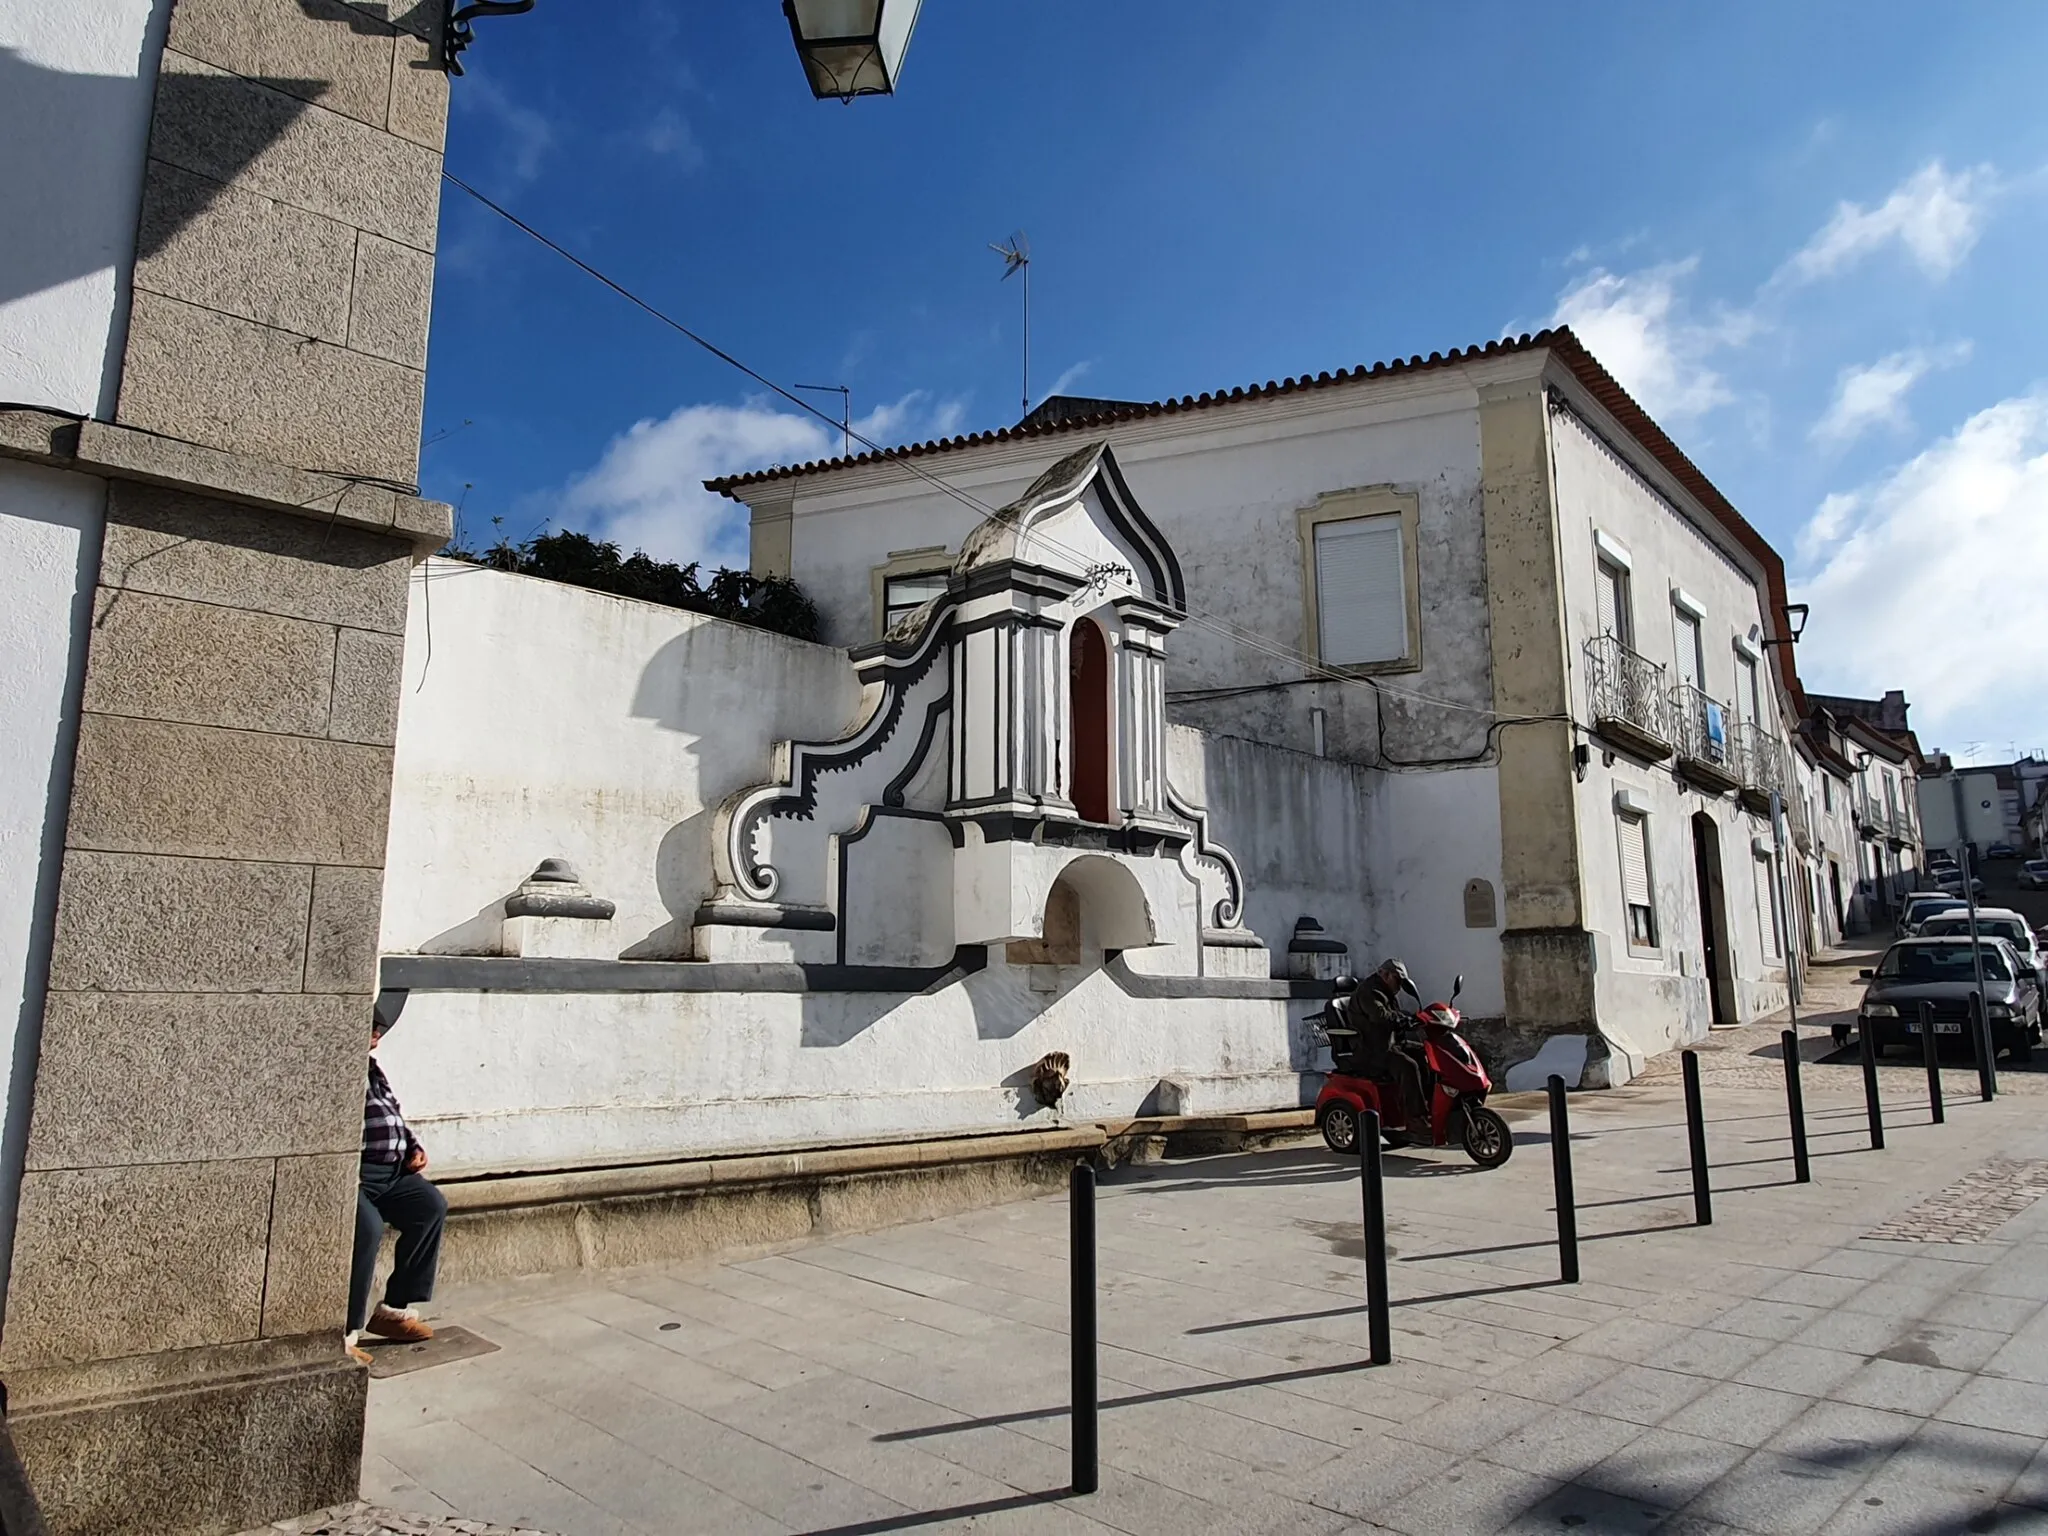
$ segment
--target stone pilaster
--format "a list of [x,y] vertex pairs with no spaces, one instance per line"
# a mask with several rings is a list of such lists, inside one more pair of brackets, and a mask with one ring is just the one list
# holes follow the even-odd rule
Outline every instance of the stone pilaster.
[[447,84],[430,59],[437,7],[314,0],[177,0],[159,78],[115,422],[87,425],[53,448],[110,485],[0,1362],[13,1400],[15,1437],[57,1533],[231,1531],[355,1496],[365,1382],[340,1350],[408,580],[413,559],[447,536],[446,510],[403,493],[416,474]]

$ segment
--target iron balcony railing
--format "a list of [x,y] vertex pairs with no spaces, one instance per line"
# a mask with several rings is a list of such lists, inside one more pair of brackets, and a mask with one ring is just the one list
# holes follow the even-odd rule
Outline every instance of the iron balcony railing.
[[1724,769],[1732,768],[1729,729],[1733,714],[1726,704],[1712,698],[1695,686],[1680,683],[1670,690],[1670,706],[1677,749],[1682,758]]
[[1614,636],[1603,636],[1588,642],[1586,647],[1591,708],[1596,728],[1606,725],[1621,726],[1649,743],[1661,744],[1667,752],[1674,741],[1668,717],[1664,669],[1626,646]]
[[1744,788],[1765,796],[1775,792],[1788,801],[1793,797],[1784,745],[1765,728],[1753,722],[1738,722],[1727,732],[1729,761],[1739,773]]

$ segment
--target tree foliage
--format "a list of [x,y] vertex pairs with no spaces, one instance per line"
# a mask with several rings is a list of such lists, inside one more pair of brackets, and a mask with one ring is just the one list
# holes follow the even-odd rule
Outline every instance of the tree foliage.
[[440,554],[499,570],[538,577],[721,618],[806,640],[818,639],[818,613],[793,580],[722,567],[700,582],[698,561],[685,565],[657,560],[641,551],[623,556],[619,544],[571,531],[541,535],[520,544],[502,538],[487,550],[473,551],[451,542]]

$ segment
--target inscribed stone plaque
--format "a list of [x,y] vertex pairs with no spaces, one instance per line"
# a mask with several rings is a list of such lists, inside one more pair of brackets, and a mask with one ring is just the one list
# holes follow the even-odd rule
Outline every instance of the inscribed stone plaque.
[[1491,929],[1496,926],[1495,888],[1486,880],[1479,877],[1467,881],[1464,888],[1464,919],[1466,928]]

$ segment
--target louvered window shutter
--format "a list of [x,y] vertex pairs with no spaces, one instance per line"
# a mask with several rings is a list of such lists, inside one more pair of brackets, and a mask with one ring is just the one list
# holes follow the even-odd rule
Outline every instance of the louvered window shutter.
[[1697,688],[1701,686],[1700,663],[1700,630],[1698,621],[1689,614],[1677,611],[1675,618],[1676,673],[1678,682]]
[[1313,530],[1321,659],[1328,664],[1341,665],[1401,660],[1408,655],[1408,623],[1401,523],[1398,515],[1319,524]]
[[1624,900],[1628,905],[1648,908],[1652,905],[1647,853],[1647,819],[1637,816],[1625,816],[1618,819]]
[[1603,561],[1598,564],[1596,586],[1597,591],[1598,633],[1602,636],[1611,636],[1625,640],[1620,627],[1620,573],[1612,566]]

